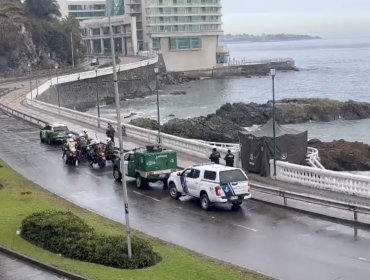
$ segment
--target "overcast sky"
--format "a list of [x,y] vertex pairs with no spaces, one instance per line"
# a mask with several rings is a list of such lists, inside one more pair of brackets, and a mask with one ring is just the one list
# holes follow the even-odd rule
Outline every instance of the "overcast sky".
[[223,27],[225,34],[230,33],[235,34],[239,33],[258,34],[287,33],[316,35],[328,38],[331,37],[361,37],[370,36],[370,0],[252,0],[221,0],[223,7]]

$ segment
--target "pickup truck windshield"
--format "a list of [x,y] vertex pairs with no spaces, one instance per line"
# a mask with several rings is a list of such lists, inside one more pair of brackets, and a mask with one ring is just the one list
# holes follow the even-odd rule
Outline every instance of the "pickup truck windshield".
[[220,174],[220,184],[226,184],[234,182],[245,181],[247,181],[247,177],[243,174],[241,170],[237,169],[233,170],[221,171]]
[[68,131],[68,130],[67,126],[60,126],[58,127],[54,127],[54,132],[61,132]]

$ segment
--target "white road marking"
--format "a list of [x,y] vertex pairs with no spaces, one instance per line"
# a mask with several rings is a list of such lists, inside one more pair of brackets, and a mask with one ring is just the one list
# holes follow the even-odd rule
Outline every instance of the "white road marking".
[[236,224],[231,224],[234,226],[245,229],[250,231],[257,232],[258,230],[252,228],[246,227],[242,225]]
[[134,191],[132,192],[138,195],[146,197],[155,201],[160,202],[160,200],[155,198],[141,193],[136,191]]
[[362,257],[358,257],[358,260],[370,263],[370,261],[367,259]]

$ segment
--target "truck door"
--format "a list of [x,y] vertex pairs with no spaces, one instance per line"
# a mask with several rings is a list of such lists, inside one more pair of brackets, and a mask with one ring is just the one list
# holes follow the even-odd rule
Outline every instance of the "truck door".
[[195,169],[191,169],[191,170],[188,177],[186,179],[186,184],[188,189],[189,195],[194,196],[198,196],[199,194],[199,184],[200,170]]
[[130,177],[135,177],[135,166],[133,153],[126,153],[124,157],[125,162],[125,166],[127,166],[127,173],[126,175]]

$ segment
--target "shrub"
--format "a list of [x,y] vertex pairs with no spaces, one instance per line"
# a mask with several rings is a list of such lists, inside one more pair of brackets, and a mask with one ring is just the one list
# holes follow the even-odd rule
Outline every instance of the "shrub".
[[35,213],[23,220],[21,228],[22,236],[31,243],[55,253],[74,259],[120,268],[127,268],[131,269],[148,267],[156,263],[157,257],[148,241],[134,236],[132,239],[132,259],[128,258],[126,239],[120,236],[109,236],[96,233],[93,228],[89,226],[81,219],[70,212],[54,211],[47,211]]

